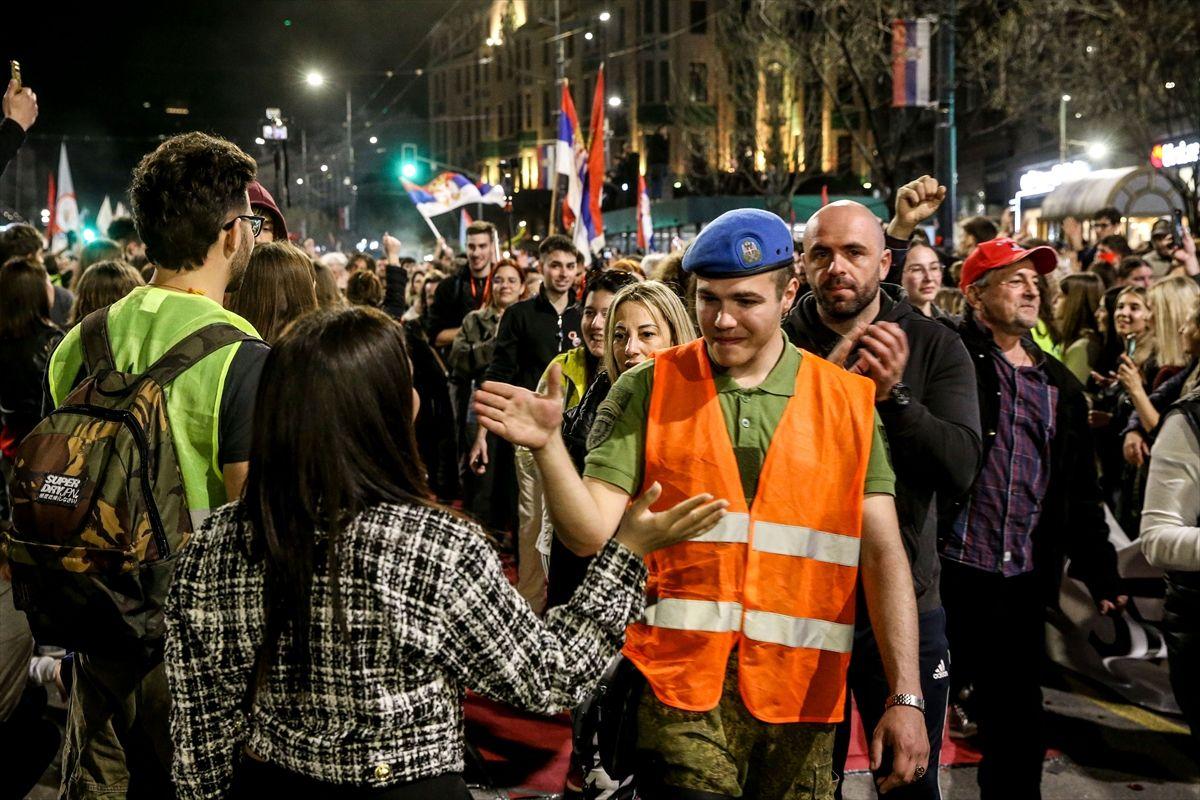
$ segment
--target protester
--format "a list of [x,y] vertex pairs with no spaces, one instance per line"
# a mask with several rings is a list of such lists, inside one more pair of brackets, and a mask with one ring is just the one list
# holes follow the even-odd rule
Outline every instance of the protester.
[[107,237],[116,242],[122,249],[121,259],[138,270],[146,264],[145,247],[137,230],[132,218],[123,216],[115,219],[110,223],[106,232]]
[[973,216],[960,221],[957,239],[955,243],[955,254],[960,257],[964,257],[970,254],[977,245],[983,242],[994,240],[998,234],[998,228],[992,220],[981,216]]
[[312,261],[303,250],[285,240],[255,245],[237,291],[232,293],[227,308],[250,323],[266,343],[274,344],[292,321],[317,308],[316,279]]
[[902,273],[902,286],[907,293],[907,298],[912,307],[927,317],[940,319],[946,317],[946,312],[936,306],[937,295],[942,286],[943,267],[937,252],[927,245],[915,242],[909,245]]
[[345,304],[344,298],[338,288],[336,278],[330,268],[320,261],[313,260],[312,265],[317,300],[319,308],[328,308],[335,307]]
[[478,219],[466,228],[466,243],[468,264],[442,283],[429,309],[429,331],[432,343],[437,347],[449,347],[468,312],[482,307],[488,298],[490,271],[498,256],[497,237],[495,225]]
[[[721,512],[694,502],[662,515],[645,511],[654,494],[638,502],[572,602],[540,623],[517,595],[478,528],[431,502],[411,432],[417,404],[400,326],[375,309],[354,308],[310,314],[284,335],[264,368],[262,402],[257,409],[246,499],[215,514],[180,558],[169,613],[168,672],[173,698],[174,776],[182,798],[259,798],[265,793],[333,797],[360,796],[367,787],[393,798],[469,798],[463,779],[462,688],[547,714],[578,702],[616,651],[627,624],[641,616],[645,573],[640,557],[712,527]],[[394,699],[384,704],[360,701],[382,693]]]
[[[696,279],[696,303],[703,340],[657,353],[655,359],[624,372],[602,403],[590,436],[583,481],[575,472],[560,432],[562,389],[557,370],[551,373],[546,396],[500,383],[484,383],[474,403],[482,425],[535,453],[556,533],[578,555],[596,554],[611,538],[628,503],[641,486],[661,491],[660,507],[698,493],[721,498],[731,508],[716,534],[650,558],[646,617],[628,628],[624,652],[650,684],[638,706],[639,793],[646,798],[675,797],[686,791],[767,798],[829,793],[833,725],[842,717],[859,549],[866,597],[893,680],[891,704],[874,734],[875,748],[893,750],[892,772],[883,783],[883,792],[923,774],[929,750],[922,722],[915,605],[891,495],[893,480],[873,406],[874,385],[787,345],[778,322],[796,294],[790,229],[779,217],[762,210],[740,209],[722,215],[706,226],[688,250],[682,268]],[[804,620],[821,627],[821,650],[783,633]],[[816,535],[805,548],[784,547],[795,525]],[[758,578],[743,585],[739,577],[748,557]],[[726,737],[736,731],[744,745],[730,751]]]
[[538,270],[531,270],[525,276],[522,293],[520,297],[520,301],[525,301],[537,296],[541,291],[543,284],[543,276]]
[[75,327],[89,314],[97,310],[108,306],[122,298],[134,289],[145,284],[139,272],[126,262],[119,260],[107,260],[92,264],[81,276],[77,283],[75,300],[68,325]]
[[[486,380],[509,383],[531,390],[535,389],[544,371],[553,357],[581,345],[579,308],[575,304],[574,287],[581,257],[571,240],[555,234],[543,240],[539,246],[540,266],[544,281],[538,296],[515,305],[502,318],[497,332],[492,361],[485,375]],[[510,457],[508,443],[499,443],[495,449],[496,462],[506,462],[494,480],[493,493],[504,490],[508,480],[507,463],[514,459],[517,494],[516,521],[518,565],[518,590],[538,614],[545,608],[545,576],[536,546],[542,526],[542,512],[537,499],[540,494],[537,472],[532,455],[527,449],[518,449]],[[475,468],[489,447],[486,428],[480,427],[468,456],[468,464]]]
[[[22,223],[14,223],[0,229],[0,264],[14,258],[21,258],[45,267],[44,239],[33,226]],[[66,327],[69,321],[71,308],[74,302],[74,294],[59,283],[54,282],[55,277],[47,274],[47,291],[52,293],[50,320],[59,327]]]
[[[472,382],[473,387],[482,381],[492,359],[497,330],[504,313],[519,300],[522,283],[521,271],[513,262],[505,260],[497,263],[491,271],[491,290],[488,302],[483,308],[469,312],[453,342],[448,358],[448,365],[455,378]],[[470,468],[462,471],[464,483],[464,499],[471,516],[491,531],[501,531],[511,519],[514,506],[510,496],[493,499],[496,473],[485,468],[494,459],[497,443],[493,440]],[[474,415],[468,408],[466,437],[473,442],[477,434],[477,423]],[[510,494],[516,490],[514,485],[506,485],[503,489]]]
[[[1190,729],[1194,752],[1200,752],[1200,697],[1195,678],[1200,668],[1200,520],[1200,394],[1194,384],[1165,416],[1152,450],[1144,506],[1141,511],[1140,546],[1150,564],[1166,571],[1166,597],[1163,610],[1162,629],[1167,649],[1171,683],[1176,700]],[[1190,323],[1193,353],[1200,353],[1200,313],[1199,307]]]
[[[873,214],[859,203],[839,201],[823,207],[806,225],[804,264],[811,290],[788,316],[783,328],[794,345],[827,358],[841,343],[849,369],[873,380],[875,409],[883,423],[896,476],[896,512],[910,568],[918,612],[920,690],[926,703],[924,725],[931,752],[925,773],[910,785],[894,789],[887,797],[939,799],[938,761],[950,683],[950,657],[947,651],[946,620],[939,588],[938,503],[947,504],[966,493],[978,468],[981,451],[979,413],[970,358],[955,332],[918,311],[894,285],[881,285],[880,280],[889,273],[892,258]],[[849,695],[853,695],[866,730],[875,730],[890,692],[881,652],[868,617],[856,617],[845,716],[837,731],[832,768],[840,783],[850,743]],[[936,212],[944,195],[935,180],[910,182],[897,197],[896,219],[913,227]],[[924,270],[923,283],[940,283],[940,265],[931,249],[918,244],[908,252],[904,275],[914,263]]]
[[408,306],[406,295],[410,274],[416,263],[415,259],[401,256],[402,242],[385,231],[381,240],[385,256],[375,266],[375,273],[383,283],[384,295],[381,308],[394,319],[402,320]]
[[1184,368],[1189,363],[1189,355],[1180,333],[1200,299],[1200,286],[1189,278],[1173,276],[1158,281],[1147,290],[1146,297],[1150,311],[1155,348],[1154,354],[1158,370],[1156,374],[1150,377],[1153,389]]
[[1060,292],[1055,302],[1056,323],[1063,342],[1063,362],[1079,382],[1085,383],[1098,365],[1103,347],[1103,340],[1096,328],[1097,311],[1101,307],[1104,289],[1102,281],[1094,274],[1086,272],[1067,276],[1060,284]]
[[1078,263],[1082,269],[1088,269],[1095,259],[1098,243],[1108,235],[1121,235],[1122,215],[1118,209],[1112,206],[1100,208],[1091,215],[1089,232],[1093,243],[1085,246],[1082,227],[1076,219],[1068,217],[1063,224],[1063,231],[1068,243],[1077,254]]
[[4,173],[9,162],[13,159],[25,140],[27,132],[37,119],[38,107],[36,94],[27,86],[18,88],[18,81],[9,80],[2,102],[3,119],[0,123],[0,176]]
[[348,260],[344,253],[337,252],[330,252],[322,255],[316,260],[330,272],[334,279],[338,291],[344,295],[346,288],[349,274],[346,268]]
[[1159,427],[1162,413],[1180,398],[1189,396],[1200,389],[1200,302],[1193,306],[1191,314],[1178,332],[1181,345],[1189,360],[1186,366],[1171,377],[1161,382],[1144,402],[1139,399],[1124,431],[1123,452],[1126,462],[1135,467],[1141,467],[1150,453],[1150,446]]
[[[249,260],[259,222],[251,213],[247,189],[255,174],[255,161],[231,143],[205,134],[191,133],[169,138],[136,166],[130,191],[134,217],[146,243],[147,257],[157,267],[153,284],[135,289],[107,309],[106,337],[114,369],[140,374],[184,337],[216,322],[231,327],[247,339],[212,351],[164,387],[169,422],[191,524],[196,530],[212,510],[239,496],[246,475],[253,404],[267,347],[255,337],[252,325],[220,305],[227,286],[238,282]],[[62,768],[62,797],[70,799],[128,792],[163,798],[175,796],[169,778],[171,760],[166,677],[161,663],[147,663],[139,657],[77,652]],[[86,374],[80,326],[69,332],[52,356],[46,375],[52,404],[61,405],[75,384]]]
[[1180,246],[1173,241],[1172,228],[1172,221],[1168,218],[1160,218],[1154,222],[1151,231],[1149,248],[1140,256],[1151,268],[1155,278],[1165,277],[1175,265],[1174,251]]
[[271,194],[261,183],[256,180],[251,183],[248,191],[252,213],[264,218],[261,229],[256,239],[256,244],[267,244],[277,241],[286,241],[290,238],[284,216]]
[[1071,558],[1070,573],[1084,581],[1101,613],[1118,613],[1128,599],[1120,594],[1115,552],[1108,539],[1082,388],[1065,366],[1041,352],[1028,336],[1038,320],[1038,276],[1058,267],[1054,248],[1025,249],[1008,238],[978,245],[964,264],[961,285],[971,309],[957,328],[975,366],[984,450],[981,470],[967,498],[940,516],[939,546],[943,560],[942,591],[955,670],[974,683],[973,699],[982,754],[978,778],[982,798],[1039,798],[1045,748],[1040,671],[1033,667],[1045,654],[1045,613],[1057,596],[1065,557]]
[[104,238],[99,238],[84,245],[80,251],[78,269],[73,282],[85,273],[91,265],[101,261],[118,260],[123,258],[124,250],[117,242]]
[[[608,395],[615,380],[626,371],[653,356],[655,352],[696,340],[696,328],[679,299],[670,288],[658,281],[638,282],[632,275],[622,281],[606,280],[605,273],[589,283],[584,312],[585,353],[599,361],[594,379],[575,384],[587,388],[573,403],[570,399],[574,393],[569,385],[564,385],[564,394],[568,399],[563,419],[562,436],[576,471],[582,475],[585,465],[588,440],[601,405]],[[548,548],[538,547],[548,558],[547,608],[566,604],[583,580],[592,557],[576,555],[554,533],[551,525]],[[601,330],[599,343],[592,333],[597,325]],[[565,366],[560,366],[564,380],[570,370]]]
[[356,251],[349,256],[349,260],[347,266],[347,271],[352,274],[358,271],[368,271],[374,274],[377,273],[377,265],[375,259],[366,253]]
[[347,285],[346,299],[352,305],[361,305],[379,308],[383,305],[384,295],[384,288],[381,281],[373,269],[369,270],[364,268],[351,271]]

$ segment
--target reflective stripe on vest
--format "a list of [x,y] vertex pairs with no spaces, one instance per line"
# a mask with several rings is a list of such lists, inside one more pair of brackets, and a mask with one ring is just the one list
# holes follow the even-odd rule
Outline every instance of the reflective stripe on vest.
[[[227,501],[223,478],[218,458],[221,398],[229,368],[240,343],[216,351],[180,375],[164,389],[168,417],[194,531],[210,513]],[[108,319],[109,342],[118,370],[140,374],[186,335],[215,322],[227,322],[252,335],[258,335],[251,324],[207,297],[148,286],[138,287],[111,306]],[[54,405],[60,405],[72,388],[83,361],[78,326],[67,334],[52,356],[48,368],[48,381]]]
[[764,722],[835,722],[841,720],[845,698],[845,674],[852,645],[864,481],[874,432],[874,386],[869,380],[847,373],[809,353],[803,353],[793,392],[764,459],[753,504],[747,507],[731,442],[703,340],[657,353],[647,423],[643,490],[656,481],[664,488],[654,510],[662,510],[703,491],[731,502],[720,524],[704,536],[648,554],[647,607],[644,619],[628,628],[625,654],[645,676],[659,700],[675,708],[706,712],[720,701],[730,649],[738,647],[740,695],[751,714]]

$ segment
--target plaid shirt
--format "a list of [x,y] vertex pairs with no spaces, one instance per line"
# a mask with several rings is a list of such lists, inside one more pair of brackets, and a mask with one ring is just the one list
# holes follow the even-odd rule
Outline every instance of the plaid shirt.
[[334,614],[327,568],[321,560],[313,584],[308,654],[297,654],[286,631],[277,657],[249,715],[240,707],[264,633],[264,567],[246,556],[250,535],[240,504],[234,503],[213,514],[181,554],[169,600],[166,668],[172,699],[173,774],[180,798],[224,798],[243,748],[276,765],[320,781],[380,787],[463,770],[463,687],[539,712],[551,713],[580,703],[623,642],[625,627],[642,615],[646,570],[640,559],[612,540],[600,554],[571,602],[550,612],[542,623],[506,580],[500,562],[476,527],[438,508],[380,505],[360,515],[345,533],[341,549],[340,592],[350,636],[343,641]]
[[986,571],[1011,576],[1027,573],[1034,569],[1032,535],[1038,524],[1042,501],[1050,478],[1048,462],[1051,442],[1055,432],[1058,389],[1050,384],[1043,367],[1046,356],[1034,348],[1029,351],[1036,365],[1015,368],[996,347],[993,360],[999,381],[1000,399],[997,430],[984,432],[993,438],[971,495],[953,525],[953,535],[943,544],[942,555],[955,561]]

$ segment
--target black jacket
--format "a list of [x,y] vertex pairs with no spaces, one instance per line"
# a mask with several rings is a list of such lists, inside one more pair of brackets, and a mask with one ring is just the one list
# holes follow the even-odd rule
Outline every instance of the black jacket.
[[26,133],[14,119],[4,118],[0,122],[0,175],[2,175],[10,161],[15,157],[17,152],[25,141]]
[[547,366],[554,357],[581,344],[580,330],[581,314],[572,294],[561,316],[547,298],[544,287],[537,296],[515,304],[504,312],[497,332],[492,362],[486,373],[485,380],[501,381],[534,390]]
[[[937,553],[937,502],[946,502],[967,493],[979,467],[981,450],[979,416],[970,357],[954,332],[914,310],[901,287],[884,284],[881,288],[881,307],[875,321],[893,321],[907,335],[910,355],[901,381],[910,388],[911,403],[903,408],[890,401],[876,405],[884,426],[896,476],[896,506],[903,540],[911,566],[919,611],[925,612],[941,605],[939,589],[940,564]],[[809,292],[785,319],[783,328],[793,344],[825,357],[842,338],[824,325],[819,316],[815,296]],[[847,360],[848,367],[856,361],[855,352]]]
[[28,335],[17,339],[0,339],[0,401],[0,421],[18,442],[24,437],[43,419],[43,379],[50,356],[63,336],[63,331],[51,325],[39,323],[36,329]]
[[[1070,557],[1070,574],[1085,582],[1095,600],[1112,599],[1121,594],[1115,549],[1108,540],[1108,530],[1096,468],[1092,433],[1088,424],[1088,407],[1083,387],[1064,365],[1051,356],[1044,359],[1044,368],[1050,384],[1058,388],[1054,438],[1050,441],[1049,478],[1038,524],[1033,533],[1034,565],[1048,603],[1056,602],[1065,558]],[[999,381],[993,360],[999,354],[989,333],[969,314],[956,326],[975,366],[985,460],[995,437],[999,418]],[[940,515],[944,531],[952,525],[962,504],[961,500]],[[1030,339],[1026,346],[1037,348]]]
[[465,266],[455,275],[444,280],[438,285],[428,312],[427,330],[431,346],[436,342],[436,338],[443,330],[461,327],[462,321],[469,311],[479,308],[483,305],[488,278],[478,279],[473,278],[469,266]]

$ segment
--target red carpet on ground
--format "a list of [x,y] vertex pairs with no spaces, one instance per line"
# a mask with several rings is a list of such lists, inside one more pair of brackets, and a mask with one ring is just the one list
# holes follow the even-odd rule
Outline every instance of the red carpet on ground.
[[[466,724],[467,740],[478,749],[486,761],[490,778],[496,787],[504,787],[516,792],[562,792],[569,764],[571,725],[566,713],[550,717],[526,713],[469,693],[466,704]],[[846,766],[847,773],[868,770],[869,751],[859,715],[854,712],[851,745]],[[941,765],[961,765],[979,763],[979,753],[961,740],[950,739],[947,734],[943,741]]]

